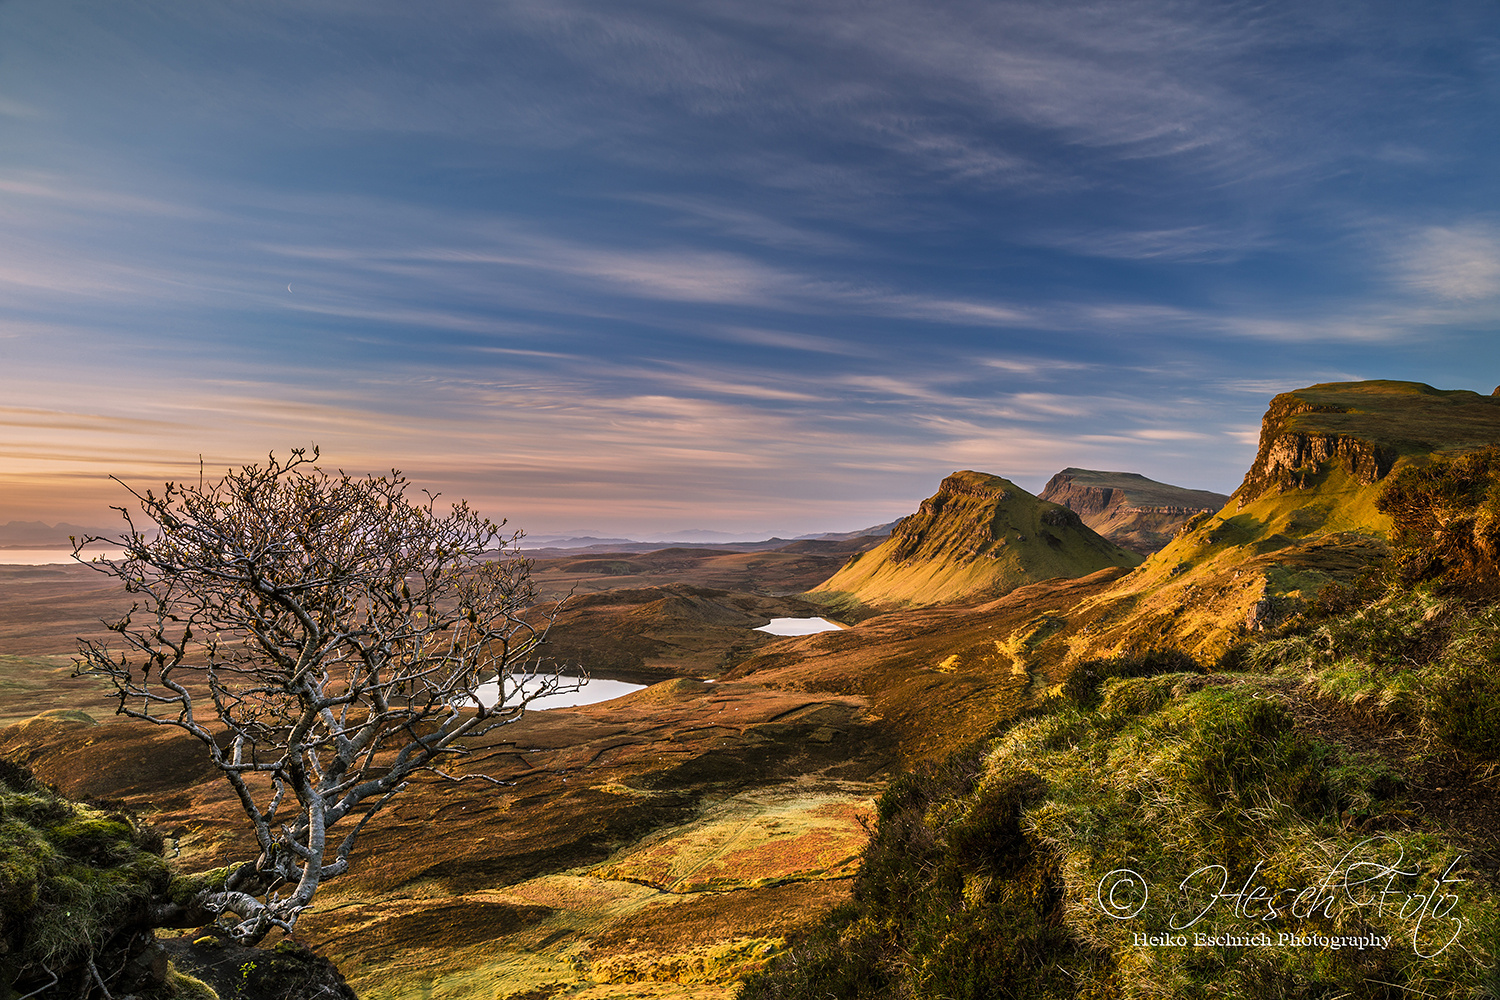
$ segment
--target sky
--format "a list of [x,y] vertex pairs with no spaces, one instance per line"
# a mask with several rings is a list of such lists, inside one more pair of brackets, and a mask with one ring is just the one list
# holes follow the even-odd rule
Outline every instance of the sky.
[[126,483],[144,487],[318,444],[325,465],[361,474],[401,468],[417,483],[539,537],[583,531],[650,539],[703,529],[748,538],[855,529],[907,514],[958,468],[999,474],[1034,492],[1064,466],[1130,471],[1191,488],[1232,491],[1253,458],[1260,416],[1274,393],[1324,381],[1391,377],[1490,393],[1500,376],[1500,5],[1476,2],[872,0],[0,0],[0,519],[111,525]]

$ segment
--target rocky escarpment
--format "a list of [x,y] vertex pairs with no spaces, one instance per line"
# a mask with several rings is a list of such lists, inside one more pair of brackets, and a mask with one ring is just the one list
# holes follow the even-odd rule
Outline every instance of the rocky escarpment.
[[1221,509],[1230,500],[1227,496],[1209,491],[1188,489],[1154,481],[1138,474],[1067,468],[1052,477],[1040,495],[1040,499],[1060,504],[1079,515],[1085,525],[1121,547],[1142,555],[1148,555],[1164,547],[1187,521],[1196,515]]
[[1329,465],[1338,465],[1357,483],[1368,486],[1385,478],[1401,457],[1471,451],[1492,444],[1500,433],[1500,398],[1463,390],[1438,390],[1421,382],[1372,381],[1352,383],[1325,383],[1275,396],[1264,417],[1256,459],[1234,497],[1240,509],[1264,496],[1308,488]]
[[1305,489],[1328,462],[1337,461],[1360,483],[1370,485],[1386,477],[1398,456],[1394,447],[1347,434],[1298,429],[1296,418],[1314,414],[1346,414],[1348,407],[1315,404],[1290,392],[1273,398],[1263,421],[1258,454],[1234,498],[1241,508],[1268,492],[1284,493],[1292,489]]
[[923,502],[918,512],[900,521],[887,543],[855,557],[813,592],[875,606],[926,605],[1005,594],[1019,586],[1051,578],[1084,576],[1108,567],[1136,565],[1140,558],[1105,539],[1085,525],[1077,513],[1059,505],[1043,501],[1002,478],[966,470],[945,478],[937,493]]
[[1500,441],[1500,398],[1463,390],[1441,390],[1416,382],[1372,381],[1320,384],[1275,396],[1265,413],[1257,455],[1231,502],[1220,511],[1191,518],[1180,534],[1102,600],[1098,613],[1110,623],[1090,632],[1090,649],[1107,652],[1143,643],[1175,646],[1207,659],[1217,657],[1247,633],[1272,627],[1312,600],[1330,583],[1347,583],[1386,553],[1392,522],[1379,503],[1389,478],[1407,468],[1426,468],[1444,457],[1478,452]]

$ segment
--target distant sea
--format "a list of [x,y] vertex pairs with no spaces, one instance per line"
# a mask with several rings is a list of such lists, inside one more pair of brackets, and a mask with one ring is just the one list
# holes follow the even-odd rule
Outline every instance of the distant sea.
[[[0,565],[44,565],[74,562],[71,547],[64,548],[0,548]],[[105,548],[89,548],[83,553],[86,559],[98,555],[111,559],[121,558],[124,550]]]

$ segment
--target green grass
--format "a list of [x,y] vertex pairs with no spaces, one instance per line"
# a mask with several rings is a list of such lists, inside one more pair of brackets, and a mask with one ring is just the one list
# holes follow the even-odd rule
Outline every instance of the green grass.
[[1500,764],[1500,676],[1495,666],[1500,659],[1500,607],[1443,597],[1429,587],[1410,590],[1394,589],[1351,612],[1293,622],[1284,634],[1250,648],[1244,660],[1252,668],[1298,680],[1308,691],[1375,719],[1415,729],[1439,748],[1457,753],[1475,765]]
[[1377,503],[1393,517],[1395,528],[1388,562],[1369,571],[1352,586],[1330,588],[1275,635],[1245,651],[1242,659],[1250,667],[1295,679],[1309,691],[1370,717],[1415,729],[1439,751],[1453,753],[1472,766],[1493,768],[1500,763],[1500,609],[1496,601],[1500,572],[1500,451],[1490,449],[1398,470],[1383,487]]
[[895,780],[879,802],[877,828],[867,849],[852,904],[835,911],[817,933],[791,947],[774,970],[750,978],[741,997],[792,1000],[833,997],[940,997],[963,1000],[1016,996],[1073,997],[1073,975],[1099,960],[1076,944],[1060,920],[1062,903],[1056,862],[1050,851],[1034,849],[1021,827],[1021,809],[1043,792],[1034,775],[987,776],[981,754],[971,750],[938,767]]
[[[1359,861],[1412,873],[1388,878],[1392,901],[1418,895],[1460,855],[1439,834],[1405,825],[1400,776],[1385,763],[1322,743],[1295,725],[1275,678],[1190,671],[1141,676],[1173,659],[1139,657],[1117,665],[1095,664],[1093,681],[1077,684],[1038,716],[1019,722],[985,747],[932,772],[901,778],[887,791],[852,903],[769,972],[750,980],[743,997],[1027,997],[1463,997],[1486,982],[1500,907],[1493,888],[1460,863],[1443,891],[1450,913],[1422,923],[1364,898],[1320,898],[1315,889]],[[1388,948],[1294,947],[1280,935],[1389,936]],[[1217,938],[1269,933],[1267,946],[1194,946],[1194,931]],[[1122,882],[1113,900],[1125,911],[1144,905],[1127,920],[1106,913],[1107,888],[1123,877],[1145,881],[1145,897]],[[1267,897],[1242,907],[1213,895],[1221,876],[1228,892],[1247,886]],[[1188,944],[1147,948],[1136,935],[1184,934]]]
[[1376,380],[1356,383],[1323,383],[1288,394],[1322,409],[1295,415],[1286,421],[1287,429],[1312,433],[1347,433],[1395,449],[1399,454],[1422,457],[1436,451],[1460,452],[1487,447],[1500,437],[1500,399],[1466,390],[1440,390],[1421,383],[1387,380]]
[[33,779],[22,767],[0,760],[0,945],[0,984],[40,986],[48,981],[48,972],[77,972],[88,957],[125,944],[127,939],[149,925],[147,907],[164,896],[172,875],[161,853],[161,838],[122,814],[68,801]]

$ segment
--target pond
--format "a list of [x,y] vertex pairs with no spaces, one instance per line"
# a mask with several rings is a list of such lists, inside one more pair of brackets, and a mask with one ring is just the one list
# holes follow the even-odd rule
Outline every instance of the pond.
[[773,618],[769,624],[754,629],[779,636],[799,636],[815,634],[823,632],[842,630],[843,626],[820,617],[809,618]]
[[[573,675],[543,674],[507,678],[505,682],[506,702],[513,705],[519,697],[550,687],[561,686],[561,691],[534,699],[526,707],[529,712],[582,706],[612,699],[642,689],[646,686],[603,678],[590,678],[580,688],[578,679]],[[500,682],[496,680],[481,685],[476,692],[480,703],[488,706],[496,703],[500,694]]]

